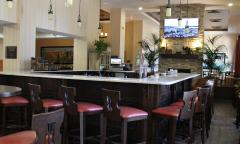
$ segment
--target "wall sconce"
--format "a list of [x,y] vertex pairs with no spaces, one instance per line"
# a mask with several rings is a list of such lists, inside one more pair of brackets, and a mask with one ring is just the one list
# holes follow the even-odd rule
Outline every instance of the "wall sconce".
[[48,13],[48,18],[49,20],[53,20],[54,16],[54,14],[52,4],[52,0],[48,1],[50,2]]
[[162,39],[161,46],[162,48],[166,48],[167,46],[166,39]]
[[108,33],[101,32],[99,38],[107,38],[108,37]]
[[198,38],[197,41],[196,39],[193,43],[193,48],[197,49],[195,48],[201,48],[202,46],[202,44]]
[[73,0],[65,0],[65,7],[69,7],[73,5]]
[[6,0],[7,2],[7,4],[8,8],[12,8],[13,6],[13,0]]

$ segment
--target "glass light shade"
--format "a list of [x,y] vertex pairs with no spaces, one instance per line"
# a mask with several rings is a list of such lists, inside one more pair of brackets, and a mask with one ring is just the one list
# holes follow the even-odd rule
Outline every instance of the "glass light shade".
[[231,7],[234,5],[231,1],[229,4],[228,2],[228,6]]
[[166,9],[166,17],[171,17],[171,7],[168,6]]
[[69,7],[73,5],[73,0],[65,0],[65,7]]
[[8,0],[7,2],[8,8],[12,8],[13,6],[13,1],[12,0]]
[[104,36],[107,37],[108,35],[108,33],[105,33]]
[[54,13],[50,13],[49,11],[48,16],[48,20],[53,20],[54,18]]
[[104,34],[102,31],[100,34],[101,37],[105,35]]
[[98,30],[99,36],[101,34],[102,30],[101,25],[100,27],[99,25]]
[[83,22],[79,21],[77,22],[79,27],[82,27],[82,23]]
[[182,18],[179,18],[178,21],[178,27],[183,27],[183,22]]

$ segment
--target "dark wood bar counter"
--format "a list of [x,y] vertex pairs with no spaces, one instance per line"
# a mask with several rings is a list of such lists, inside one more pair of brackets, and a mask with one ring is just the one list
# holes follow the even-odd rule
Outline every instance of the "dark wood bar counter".
[[149,129],[148,134],[150,137],[151,129],[150,131],[151,126],[150,122],[152,109],[160,106],[165,106],[174,101],[178,98],[182,97],[183,91],[190,90],[192,81],[193,78],[197,78],[200,74],[188,74],[180,73],[175,76],[167,76],[156,78],[145,78],[141,79],[135,78],[125,78],[109,77],[87,76],[74,75],[56,74],[39,73],[31,72],[18,72],[12,73],[2,72],[0,75],[0,84],[21,87],[23,96],[29,99],[28,83],[32,83],[41,85],[42,91],[42,95],[47,97],[60,99],[59,94],[59,89],[62,84],[69,86],[76,87],[77,91],[77,101],[82,101],[93,102],[97,104],[102,105],[102,101],[101,90],[103,88],[116,90],[121,92],[121,105],[131,106],[145,110],[149,113]]

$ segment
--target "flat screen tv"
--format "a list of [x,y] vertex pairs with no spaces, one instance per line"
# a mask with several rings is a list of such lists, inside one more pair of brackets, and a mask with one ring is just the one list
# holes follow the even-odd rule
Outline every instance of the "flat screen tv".
[[[179,27],[178,24],[178,20],[177,18],[175,19],[165,19],[164,22],[164,34],[165,38],[183,38],[194,37],[198,37],[199,18],[183,18],[183,27]],[[186,25],[187,23],[189,27],[189,28],[188,32],[185,27]]]

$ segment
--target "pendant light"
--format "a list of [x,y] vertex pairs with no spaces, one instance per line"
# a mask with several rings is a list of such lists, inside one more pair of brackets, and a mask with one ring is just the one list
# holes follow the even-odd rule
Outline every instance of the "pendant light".
[[166,10],[166,17],[171,17],[171,7],[170,0],[168,0],[168,4]]
[[73,0],[65,0],[65,7],[69,7],[73,5]]
[[8,8],[12,8],[13,6],[13,0],[6,0],[7,2],[7,4]]
[[77,21],[79,27],[83,26],[82,25],[81,16],[81,11],[80,13],[81,7],[81,0],[79,0],[79,13]]
[[181,0],[180,1],[180,15],[178,19],[178,27],[183,27],[182,13],[182,9]]
[[48,1],[50,2],[48,13],[48,18],[49,20],[53,20],[54,16],[53,8],[52,4],[52,0]]
[[[187,33],[189,33],[190,30],[189,27],[188,19],[186,20],[185,31]],[[190,18],[189,17],[189,4],[188,0],[187,1],[187,18]]]
[[100,36],[102,32],[102,27],[100,22],[101,18],[101,0],[100,1],[100,5],[99,18],[99,23],[98,32]]

